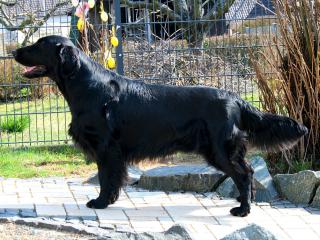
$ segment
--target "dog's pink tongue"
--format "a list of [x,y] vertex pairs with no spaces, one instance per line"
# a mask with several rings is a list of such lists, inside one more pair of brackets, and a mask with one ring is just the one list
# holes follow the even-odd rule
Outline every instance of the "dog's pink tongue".
[[24,72],[22,73],[26,73],[31,71],[35,69],[36,67],[37,66],[33,66],[31,67],[25,67]]

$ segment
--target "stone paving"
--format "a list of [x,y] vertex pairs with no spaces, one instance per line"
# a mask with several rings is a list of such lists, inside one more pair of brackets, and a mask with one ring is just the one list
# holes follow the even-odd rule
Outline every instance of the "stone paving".
[[246,218],[232,217],[228,210],[240,204],[232,199],[220,199],[214,194],[149,192],[132,187],[127,187],[123,190],[119,199],[116,203],[103,210],[95,210],[86,208],[85,204],[89,199],[97,197],[99,188],[98,186],[82,184],[81,179],[48,178],[50,179],[31,179],[27,180],[17,179],[0,179],[0,217],[13,216],[17,215],[23,217],[45,217],[54,219],[58,221],[81,222],[93,226],[123,231],[146,232],[144,231],[159,232],[164,231],[177,223],[186,226],[192,237],[199,240],[214,239],[220,239],[230,233],[251,223],[255,223],[267,229],[280,239],[320,239],[320,209],[294,205],[286,201],[278,201],[271,204],[266,203],[252,204],[251,214]]

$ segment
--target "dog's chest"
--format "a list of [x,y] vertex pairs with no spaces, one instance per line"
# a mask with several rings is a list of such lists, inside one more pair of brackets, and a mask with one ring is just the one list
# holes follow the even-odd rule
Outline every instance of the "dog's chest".
[[76,144],[78,146],[87,154],[94,156],[96,151],[101,145],[105,143],[108,137],[108,133],[107,128],[105,121],[101,121],[101,119],[92,116],[89,118],[73,118],[71,124],[70,124],[68,133]]

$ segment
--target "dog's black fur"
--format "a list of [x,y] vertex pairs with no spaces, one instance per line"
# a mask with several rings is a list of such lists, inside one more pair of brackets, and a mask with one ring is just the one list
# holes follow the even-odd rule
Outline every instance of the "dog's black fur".
[[49,36],[40,39],[33,45],[21,48],[13,52],[16,61],[26,66],[35,67],[26,71],[24,75],[29,78],[47,76],[54,80],[68,103],[72,114],[72,121],[70,125],[69,133],[77,144],[82,148],[84,152],[96,160],[101,190],[98,198],[88,202],[87,206],[91,208],[104,208],[113,203],[118,199],[120,189],[124,182],[127,174],[126,169],[128,164],[147,158],[162,157],[177,151],[198,153],[205,157],[209,164],[223,171],[233,179],[240,193],[239,200],[242,206],[231,209],[231,214],[238,216],[246,216],[250,211],[250,201],[253,197],[252,188],[252,180],[253,170],[244,158],[248,146],[277,150],[290,146],[307,133],[307,129],[302,125],[287,117],[279,116],[261,112],[253,107],[233,93],[209,87],[180,87],[161,85],[153,85],[131,80],[107,70],[97,63],[93,61],[73,45],[71,41],[66,38],[58,36]]

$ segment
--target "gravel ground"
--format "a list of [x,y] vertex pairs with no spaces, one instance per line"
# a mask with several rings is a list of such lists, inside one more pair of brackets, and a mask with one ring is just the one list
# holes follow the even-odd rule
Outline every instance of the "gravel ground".
[[0,226],[0,239],[3,240],[48,240],[52,239],[59,240],[80,240],[91,239],[95,239],[97,238],[86,235],[82,235],[71,233],[64,232],[53,230],[49,230],[41,228],[37,228],[21,225],[19,225],[11,223],[1,223]]

